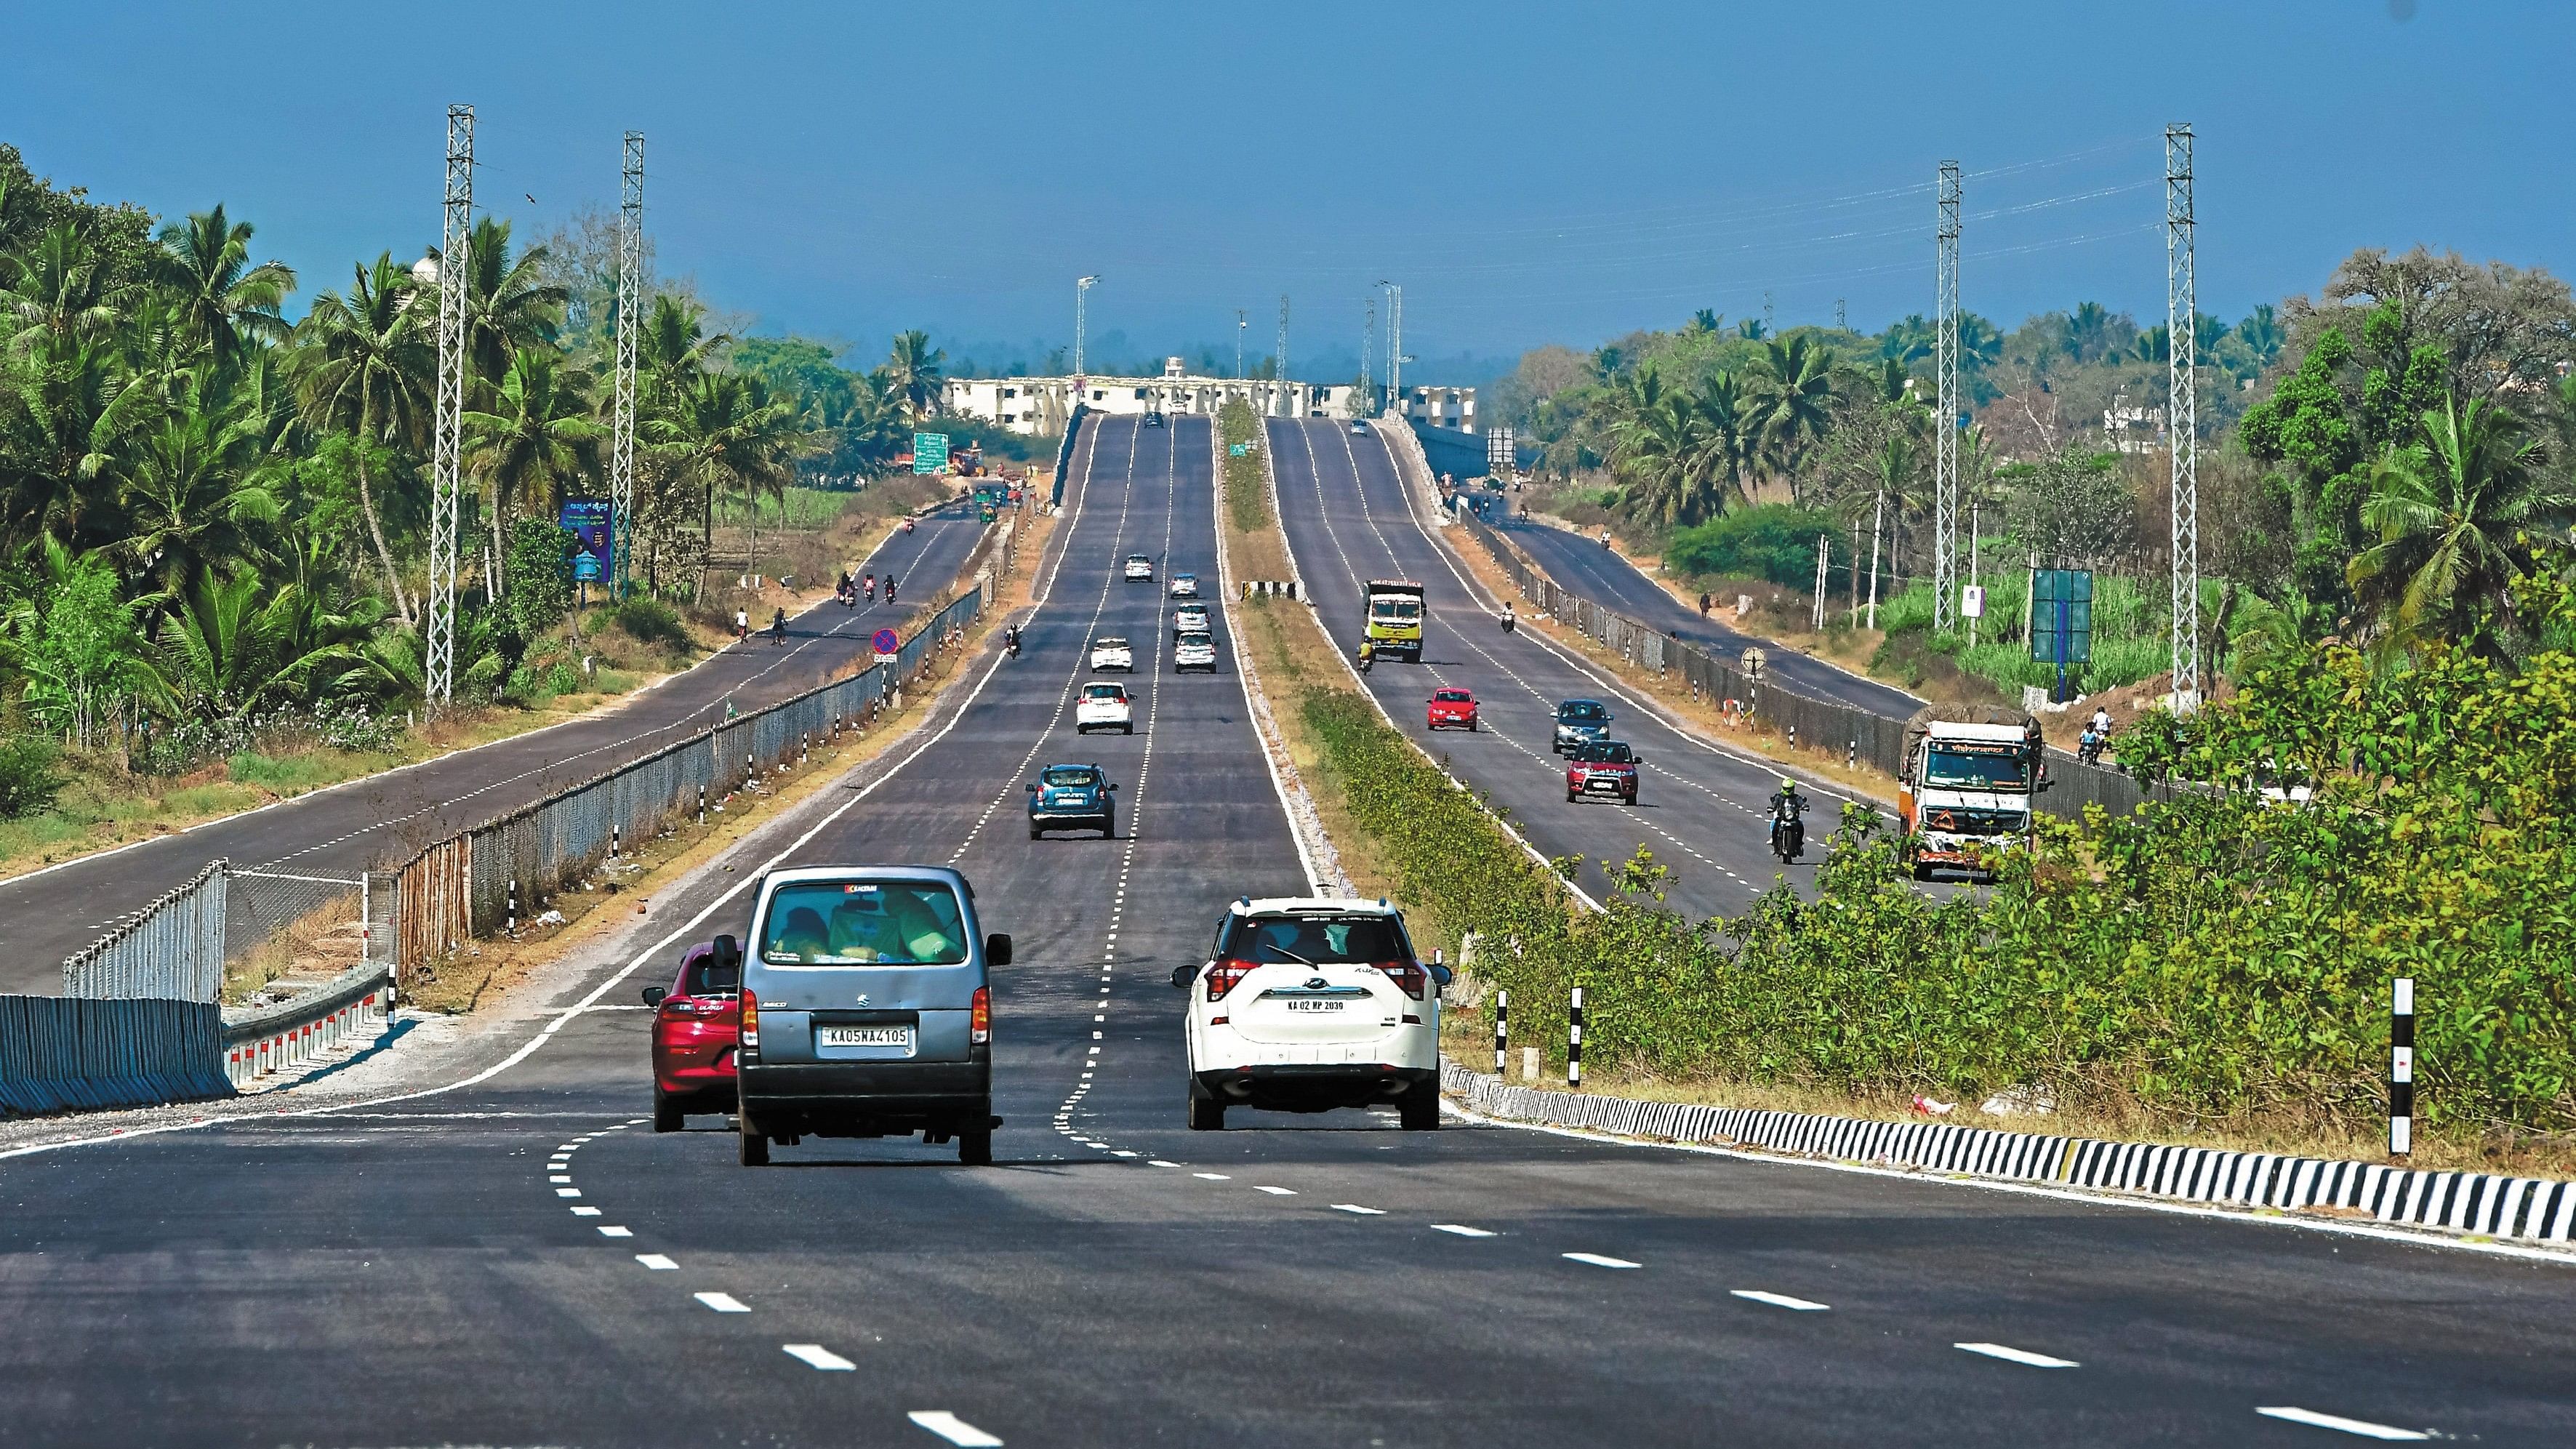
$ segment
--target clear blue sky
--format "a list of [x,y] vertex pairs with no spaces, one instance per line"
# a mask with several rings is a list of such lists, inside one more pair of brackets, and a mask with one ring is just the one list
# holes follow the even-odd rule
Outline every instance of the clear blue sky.
[[1098,271],[1091,326],[1150,348],[1232,344],[1234,308],[1249,309],[1252,353],[1269,351],[1280,293],[1294,297],[1291,360],[1355,351],[1364,296],[1380,276],[1404,281],[1409,352],[1493,356],[1679,321],[1694,307],[1758,316],[1767,289],[1780,324],[1830,320],[1839,297],[1858,327],[1931,308],[1934,168],[1954,156],[1969,170],[1963,302],[2002,322],[2087,297],[2162,319],[2161,128],[2170,119],[2197,126],[2202,309],[2226,316],[2316,285],[2353,246],[2429,244],[2569,273],[2576,181],[2564,111],[2576,6],[2438,0],[2289,4],[1675,6],[1468,4],[1110,5],[280,4],[104,3],[16,6],[0,56],[0,130],[41,174],[170,214],[223,200],[312,285],[343,285],[354,257],[415,254],[436,234],[444,104],[478,105],[481,201],[528,225],[615,200],[620,131],[648,133],[650,219],[663,265],[761,325],[848,341],[872,358],[895,328],[925,325],[947,343],[1069,341],[1073,276]]

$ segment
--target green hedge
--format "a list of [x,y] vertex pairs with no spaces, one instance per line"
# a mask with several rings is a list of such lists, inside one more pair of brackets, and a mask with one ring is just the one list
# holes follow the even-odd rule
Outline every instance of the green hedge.
[[1267,529],[1271,522],[1263,460],[1252,449],[1239,454],[1232,452],[1233,445],[1248,443],[1266,447],[1262,425],[1247,403],[1238,399],[1224,404],[1218,416],[1219,436],[1227,450],[1223,457],[1225,494],[1231,525],[1239,532],[1254,533]]
[[1666,565],[1690,574],[1764,579],[1789,588],[1808,589],[1814,587],[1818,536],[1834,532],[1833,520],[1824,512],[1781,504],[1765,504],[1730,512],[1710,521],[1674,532],[1664,554]]

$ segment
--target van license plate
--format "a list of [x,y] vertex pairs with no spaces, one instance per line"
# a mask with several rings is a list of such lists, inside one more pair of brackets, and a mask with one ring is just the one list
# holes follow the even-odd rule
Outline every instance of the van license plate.
[[817,1028],[818,1045],[824,1047],[853,1047],[898,1048],[908,1053],[914,1048],[914,1028],[909,1025],[863,1026],[827,1026]]

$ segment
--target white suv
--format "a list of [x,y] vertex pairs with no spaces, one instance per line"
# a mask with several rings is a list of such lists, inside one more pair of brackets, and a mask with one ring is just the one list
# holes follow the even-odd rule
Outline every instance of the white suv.
[[1129,641],[1122,637],[1104,636],[1092,642],[1089,658],[1089,668],[1096,673],[1113,670],[1134,671],[1133,652]]
[[1133,734],[1132,705],[1125,686],[1114,682],[1095,680],[1084,684],[1076,704],[1077,733],[1088,733],[1095,729],[1114,729],[1125,734]]
[[1305,1113],[1377,1104],[1396,1104],[1406,1130],[1435,1130],[1439,1124],[1439,994],[1451,975],[1444,965],[1417,959],[1399,911],[1380,899],[1243,897],[1231,905],[1219,924],[1212,960],[1175,969],[1172,983],[1187,992],[1188,1125],[1195,1130],[1220,1130],[1229,1105]]
[[1151,581],[1154,576],[1154,565],[1150,556],[1142,553],[1127,555],[1124,563],[1123,576],[1128,581]]

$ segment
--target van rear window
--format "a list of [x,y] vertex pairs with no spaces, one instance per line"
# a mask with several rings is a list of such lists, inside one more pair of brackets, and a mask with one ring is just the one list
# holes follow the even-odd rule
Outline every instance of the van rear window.
[[771,897],[760,945],[760,960],[771,965],[960,964],[966,960],[966,936],[960,904],[948,886],[924,882],[831,881],[782,885]]

